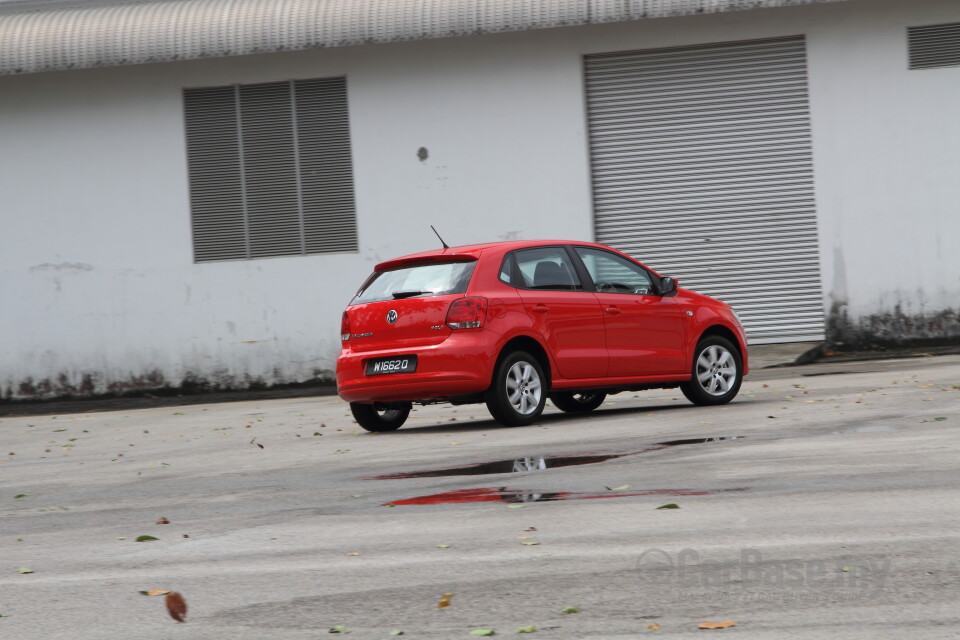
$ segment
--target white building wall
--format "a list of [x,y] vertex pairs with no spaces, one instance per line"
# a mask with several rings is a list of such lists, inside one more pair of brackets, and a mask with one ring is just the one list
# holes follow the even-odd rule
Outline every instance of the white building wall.
[[[434,224],[451,245],[510,238],[592,238],[592,212],[582,79],[582,55],[587,53],[799,34],[808,36],[814,153],[826,308],[844,321],[834,329],[853,336],[863,322],[940,313],[960,307],[960,253],[952,249],[960,235],[960,182],[953,178],[960,148],[960,128],[951,106],[960,102],[960,68],[907,72],[905,26],[960,20],[956,3],[879,0],[487,36],[157,65],[0,78],[0,190],[4,195],[0,218],[0,398],[180,385],[186,379],[219,387],[294,382],[328,374],[335,367],[341,309],[376,261],[437,246],[428,224]],[[360,253],[193,264],[181,88],[339,75],[348,79]],[[421,146],[429,152],[425,162],[416,157]]]
[[859,8],[855,2],[829,13],[832,17],[808,35],[815,162],[826,309],[831,318],[827,336],[837,342],[894,343],[900,338],[914,340],[960,338],[960,203],[960,120],[955,116],[960,99],[960,67],[909,71],[906,27],[960,22],[960,4],[946,0],[934,2],[873,2]]

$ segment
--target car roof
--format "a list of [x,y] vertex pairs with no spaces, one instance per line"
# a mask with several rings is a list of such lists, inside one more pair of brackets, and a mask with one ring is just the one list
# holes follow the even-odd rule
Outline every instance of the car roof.
[[495,249],[503,253],[513,250],[543,246],[568,245],[591,246],[598,247],[603,246],[595,243],[575,240],[517,240],[482,243],[437,249],[408,255],[382,262],[376,265],[375,271],[383,271],[410,264],[431,262],[464,261],[477,260],[484,251]]

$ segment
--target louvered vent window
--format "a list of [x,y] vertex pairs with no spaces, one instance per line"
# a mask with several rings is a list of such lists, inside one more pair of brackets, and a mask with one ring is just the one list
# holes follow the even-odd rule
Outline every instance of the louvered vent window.
[[201,262],[356,251],[357,239],[345,78],[333,78],[189,89],[184,91],[187,146],[195,262]]
[[923,69],[956,66],[960,66],[960,23],[947,24],[908,28],[909,69]]

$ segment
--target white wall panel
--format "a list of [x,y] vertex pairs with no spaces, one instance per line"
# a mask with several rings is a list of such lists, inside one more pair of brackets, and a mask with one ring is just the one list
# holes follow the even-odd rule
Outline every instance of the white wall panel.
[[[582,126],[568,127],[583,116],[578,60],[554,46],[541,47],[516,39],[492,48],[479,38],[445,44],[446,56],[425,44],[157,66],[11,77],[0,80],[0,132],[6,152],[0,157],[0,189],[5,194],[0,237],[0,288],[5,302],[0,325],[0,395],[30,395],[37,390],[121,390],[155,380],[174,385],[189,377],[229,386],[256,380],[271,383],[303,381],[335,367],[341,310],[377,261],[439,246],[428,225],[434,224],[450,244],[543,236],[590,238],[589,195],[582,182],[587,173]],[[360,250],[352,253],[195,264],[192,255],[182,88],[343,75],[348,78]]]
[[[592,238],[592,202],[582,63],[587,54],[804,34],[807,44],[814,174],[825,308],[855,328],[897,317],[934,318],[960,305],[959,199],[960,127],[953,105],[960,103],[960,68],[907,71],[906,26],[960,21],[957,3],[927,0],[907,4],[890,0],[854,2],[394,44],[0,78],[0,191],[5,195],[0,214],[0,394],[19,395],[21,384],[80,389],[86,376],[97,392],[156,380],[176,385],[187,375],[240,386],[249,378],[271,383],[304,380],[335,365],[341,309],[376,261],[437,246],[428,225],[434,224],[451,244],[514,238]],[[360,247],[358,253],[194,264],[192,258],[182,88],[337,76],[348,77]]]

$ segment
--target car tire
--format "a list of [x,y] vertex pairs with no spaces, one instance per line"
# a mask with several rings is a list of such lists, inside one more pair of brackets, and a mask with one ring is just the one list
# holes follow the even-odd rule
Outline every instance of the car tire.
[[542,367],[535,357],[524,351],[514,351],[501,359],[496,368],[492,384],[485,396],[486,404],[490,413],[496,421],[506,426],[521,426],[533,423],[541,414],[544,408],[547,396],[546,389],[546,379]]
[[355,419],[361,427],[370,432],[383,432],[397,430],[404,424],[411,410],[411,405],[393,405],[384,409],[372,404],[350,403],[351,411]]
[[743,378],[742,359],[739,351],[728,339],[718,336],[708,336],[698,343],[694,353],[690,381],[681,383],[680,387],[683,394],[694,404],[705,406],[726,404],[736,396],[741,386]]
[[560,410],[565,412],[576,413],[589,412],[599,407],[604,401],[606,397],[606,393],[594,392],[560,392],[549,395],[549,397],[553,404]]

